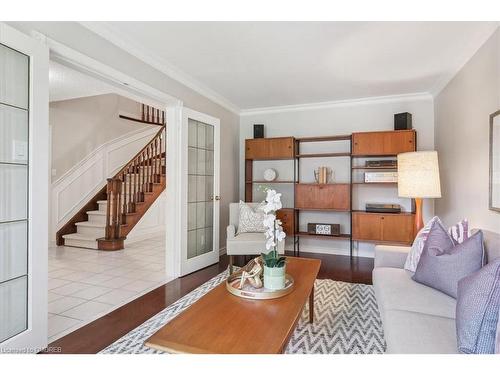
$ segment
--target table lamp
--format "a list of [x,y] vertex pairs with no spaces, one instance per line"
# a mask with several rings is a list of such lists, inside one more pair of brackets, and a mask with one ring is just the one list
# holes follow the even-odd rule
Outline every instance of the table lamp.
[[415,236],[424,225],[422,213],[422,198],[440,198],[441,194],[438,161],[438,156],[436,151],[421,151],[417,152],[411,152],[398,154],[397,158],[398,172],[398,197],[414,198],[416,210],[415,219]]

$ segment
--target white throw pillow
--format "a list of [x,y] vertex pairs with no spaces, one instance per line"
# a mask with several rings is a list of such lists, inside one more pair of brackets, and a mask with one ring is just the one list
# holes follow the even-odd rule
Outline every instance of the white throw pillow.
[[[426,240],[433,224],[437,221],[444,227],[444,226],[438,216],[434,216],[418,233],[413,243],[405,262],[404,269],[415,272]],[[448,234],[455,244],[461,243],[469,237],[468,223],[467,219],[464,219],[448,229]]]
[[262,209],[266,204],[262,203],[253,210],[249,205],[242,201],[239,201],[239,220],[238,229],[237,233],[254,233],[265,232],[266,230],[263,223],[265,215]]

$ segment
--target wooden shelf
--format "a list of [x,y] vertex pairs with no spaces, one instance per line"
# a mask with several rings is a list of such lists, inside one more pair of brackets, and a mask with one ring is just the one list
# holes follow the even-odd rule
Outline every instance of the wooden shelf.
[[379,167],[357,166],[353,166],[352,169],[355,170],[397,170],[397,167]]
[[356,185],[397,185],[397,182],[354,182],[351,184]]
[[377,245],[383,245],[402,246],[411,246],[411,243],[409,242],[402,242],[388,241],[376,240],[364,239],[354,238],[353,236],[352,241],[354,241],[368,243],[374,244]]
[[298,236],[305,237],[310,237],[326,239],[334,239],[343,240],[350,239],[352,235],[348,234],[332,235],[313,234],[306,232],[296,232],[297,237]]
[[293,160],[296,158],[294,157],[271,157],[267,158],[261,157],[257,157],[255,158],[250,159],[246,159],[244,160],[255,161],[276,161],[289,160]]
[[337,136],[327,136],[311,137],[307,137],[297,138],[295,139],[299,142],[321,142],[336,141],[351,140],[351,135],[341,135]]
[[358,155],[352,154],[352,158],[384,158],[393,157],[391,158],[397,157],[397,154],[388,154],[370,155]]
[[347,157],[351,156],[351,153],[350,152],[346,152],[344,153],[323,153],[303,154],[296,154],[296,158],[313,158],[332,157]]
[[252,181],[247,181],[244,183],[250,184],[255,183],[259,183],[276,184],[294,184],[297,182],[293,181],[271,181],[259,180],[256,180]]
[[295,207],[295,210],[300,211],[317,211],[322,212],[320,211],[329,212],[345,212],[347,213],[352,211],[348,209],[345,210],[343,209],[337,209],[319,208],[303,208]]
[[391,213],[379,212],[371,212],[364,210],[352,210],[353,213],[361,213],[377,215],[397,215],[410,216],[415,214],[416,213],[410,212]]
[[349,183],[348,182],[344,183],[331,183],[321,184],[313,182],[309,183],[296,182],[297,185],[301,185],[318,186],[322,186],[339,185],[349,185]]

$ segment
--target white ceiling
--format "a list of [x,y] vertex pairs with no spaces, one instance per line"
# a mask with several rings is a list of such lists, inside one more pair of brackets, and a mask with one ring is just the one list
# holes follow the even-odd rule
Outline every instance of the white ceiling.
[[289,105],[425,92],[434,93],[441,89],[482,44],[498,25],[497,23],[477,22],[107,22],[103,23],[84,23],[85,26],[140,58],[201,92],[208,92],[240,109]]
[[57,101],[104,94],[113,93],[123,93],[120,89],[88,75],[51,60],[49,64],[49,101]]

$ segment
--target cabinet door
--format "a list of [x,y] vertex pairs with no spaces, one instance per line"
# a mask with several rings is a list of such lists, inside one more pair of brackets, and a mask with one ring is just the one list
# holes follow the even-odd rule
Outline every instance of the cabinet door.
[[352,234],[353,240],[380,241],[382,237],[382,229],[380,215],[365,213],[356,212],[352,214]]
[[294,158],[294,140],[291,136],[286,138],[271,138],[267,139],[268,144],[267,146],[269,159],[279,159]]
[[268,147],[268,141],[264,138],[259,138],[257,139],[247,139],[245,142],[245,159],[267,159],[269,154]]
[[416,132],[413,130],[406,130],[404,131],[370,132],[358,133],[354,133],[352,139],[353,155],[360,156],[372,156],[395,155],[404,152],[408,152],[415,151],[416,147]]
[[367,132],[363,133],[353,133],[352,138],[352,155],[382,155],[384,151],[383,150],[383,143],[384,133],[380,132]]
[[415,151],[415,131],[397,131],[393,132],[389,132],[384,134],[383,141],[383,148],[384,154],[389,154],[396,155],[400,153],[409,152]]
[[294,234],[294,210],[292,209],[282,209],[277,212],[277,218],[282,221],[282,226],[285,233],[289,236],[293,236]]
[[350,210],[350,195],[349,184],[296,184],[296,207],[306,209],[320,209],[343,210]]
[[382,227],[382,240],[385,241],[401,243],[412,243],[414,236],[414,215],[381,215]]

